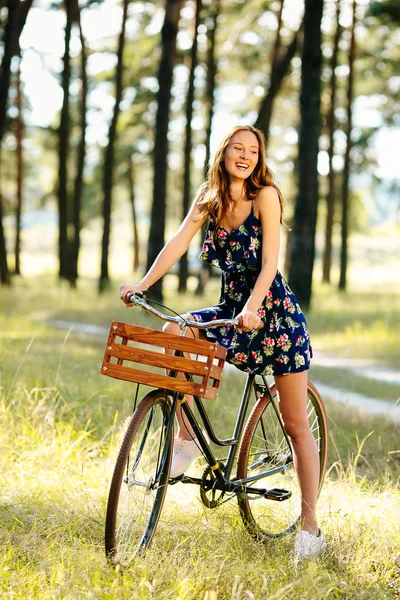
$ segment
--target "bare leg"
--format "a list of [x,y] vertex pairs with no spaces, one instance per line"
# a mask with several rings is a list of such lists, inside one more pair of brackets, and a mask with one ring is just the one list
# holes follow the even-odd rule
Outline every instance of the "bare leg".
[[[182,410],[180,404],[177,407],[176,415],[178,423],[178,431],[175,437],[182,440],[193,440],[195,436],[194,432]],[[167,323],[163,328],[163,330],[169,333],[173,333],[179,335],[180,331],[179,327],[174,323]],[[186,335],[189,337],[199,339],[202,335],[197,329],[193,328],[193,330],[187,328]],[[191,409],[193,409],[194,403],[193,396],[186,394],[186,399]],[[173,350],[165,349],[165,354],[173,354]],[[185,379],[183,373],[178,373],[178,379]],[[186,358],[190,358],[190,355],[185,354]]]
[[279,394],[280,401],[279,405],[286,431],[292,442],[295,455],[295,466],[300,486],[302,498],[302,509],[301,516],[302,528],[313,535],[317,535],[318,531],[316,516],[316,506],[319,483],[319,461],[317,445],[310,429],[307,416],[307,370],[299,373],[295,373],[284,376],[275,376],[275,380]]

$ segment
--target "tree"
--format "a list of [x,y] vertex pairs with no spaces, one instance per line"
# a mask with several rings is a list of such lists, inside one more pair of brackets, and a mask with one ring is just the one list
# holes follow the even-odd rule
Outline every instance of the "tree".
[[65,4],[66,21],[65,32],[62,79],[61,77],[63,96],[58,133],[59,141],[58,196],[59,226],[59,276],[62,278],[68,278],[68,204],[68,176],[67,172],[69,153],[70,127],[70,93],[69,93],[71,74],[70,44],[72,29],[72,12],[68,0]]
[[[158,73],[157,111],[156,117],[154,149],[153,158],[154,175],[153,184],[153,196],[151,214],[151,222],[148,241],[147,269],[149,269],[163,247],[166,215],[166,195],[168,144],[168,137],[169,113],[173,72],[176,50],[176,42],[181,4],[181,0],[166,0],[164,21],[161,34],[161,56]],[[162,301],[162,283],[160,279],[152,288],[153,294],[158,300]]]
[[216,80],[217,70],[216,47],[216,38],[218,22],[218,18],[221,12],[221,0],[211,1],[207,19],[207,48],[206,71],[206,85],[204,101],[206,112],[206,136],[205,143],[206,153],[204,165],[204,177],[207,178],[211,152],[210,143],[214,113]]
[[20,265],[21,237],[21,219],[23,199],[23,133],[24,127],[22,109],[22,98],[21,81],[20,77],[21,73],[21,55],[19,61],[17,75],[17,83],[16,106],[18,113],[16,118],[15,127],[17,163],[17,194],[16,219],[15,252],[15,265],[14,272],[17,276],[21,274]]
[[5,128],[7,107],[11,72],[11,59],[19,54],[19,39],[25,24],[28,13],[32,5],[33,0],[8,0],[4,3],[7,9],[7,19],[3,36],[3,53],[0,71],[0,141],[2,140]]
[[304,31],[304,39],[302,51],[301,83],[300,98],[300,126],[298,168],[298,194],[296,200],[292,238],[291,257],[289,276],[289,283],[300,301],[306,308],[310,306],[312,287],[312,277],[315,254],[315,237],[318,197],[318,173],[317,169],[318,151],[318,143],[320,131],[320,80],[322,59],[321,44],[321,24],[323,9],[323,0],[305,0]]
[[351,32],[349,54],[349,72],[347,90],[347,118],[345,131],[346,137],[346,146],[345,150],[344,163],[342,187],[342,209],[341,232],[340,278],[339,279],[339,290],[346,290],[347,280],[348,246],[349,199],[350,156],[352,145],[351,135],[352,131],[352,110],[353,98],[354,76],[354,66],[356,49],[355,40],[356,15],[357,5],[356,0],[353,0],[352,7],[352,15]]
[[291,62],[297,51],[299,39],[302,32],[302,24],[297,32],[295,33],[291,42],[283,54],[281,50],[281,36],[282,16],[284,0],[280,0],[280,4],[278,14],[278,23],[273,51],[272,49],[270,78],[267,92],[261,103],[255,126],[263,131],[265,136],[266,150],[269,140],[269,133],[274,101],[281,87],[283,80],[289,69]]
[[[0,144],[1,144],[5,130],[8,99],[11,73],[11,61],[13,57],[19,54],[19,39],[26,21],[27,16],[32,4],[33,0],[8,0],[4,3],[7,10],[7,19],[3,35],[3,54],[0,69]],[[7,259],[6,245],[3,224],[3,212],[1,190],[0,191],[0,283],[10,285],[10,278]]]
[[[83,178],[86,150],[86,128],[87,94],[88,88],[86,68],[86,48],[80,18],[81,10],[77,0],[69,0],[64,3],[65,7],[66,20],[62,80],[63,98],[58,132],[59,138],[58,202],[59,210],[59,276],[66,279],[75,286],[78,275],[78,263],[80,244],[81,214],[81,203],[83,191]],[[77,149],[77,155],[76,170],[72,194],[69,193],[69,173],[71,138],[71,113],[70,90],[72,68],[70,54],[70,46],[72,29],[75,22],[78,28],[81,47],[80,61],[81,93],[79,110],[80,118],[80,137]]]
[[126,174],[127,174],[129,193],[131,203],[132,211],[133,242],[133,271],[137,272],[140,264],[139,247],[139,241],[137,221],[137,214],[135,198],[135,189],[134,166],[134,158],[132,154],[128,160]]
[[336,26],[333,46],[331,60],[331,85],[330,104],[327,119],[327,125],[329,141],[328,152],[329,169],[328,180],[328,188],[326,200],[326,210],[325,239],[323,255],[323,269],[322,280],[326,283],[330,283],[330,277],[332,253],[332,238],[335,203],[335,176],[333,167],[334,145],[334,135],[336,122],[335,117],[337,82],[336,70],[338,62],[338,55],[339,45],[342,29],[339,21],[340,17],[340,0],[336,0]]
[[[193,106],[195,86],[195,71],[197,64],[197,33],[200,20],[200,13],[202,5],[202,0],[196,0],[195,7],[194,29],[193,40],[190,59],[190,67],[186,105],[186,122],[184,152],[184,183],[182,205],[182,221],[188,213],[191,194],[191,169],[192,163],[191,159],[192,151],[192,126]],[[179,269],[179,279],[178,292],[185,292],[187,289],[188,265],[187,252],[180,258]]]
[[86,64],[87,60],[85,40],[83,34],[82,25],[80,16],[81,12],[79,6],[78,1],[74,0],[76,19],[79,30],[79,35],[81,47],[80,61],[81,79],[81,85],[80,106],[79,110],[80,116],[80,140],[78,145],[77,164],[73,195],[73,222],[74,236],[71,242],[71,279],[74,283],[78,277],[78,263],[80,247],[81,217],[81,206],[84,186],[83,177],[86,154],[87,103],[88,83]]
[[115,101],[113,114],[110,125],[108,135],[108,143],[105,152],[104,162],[103,181],[104,194],[103,203],[103,215],[104,225],[102,242],[101,265],[101,270],[99,284],[99,290],[103,291],[108,284],[109,280],[108,259],[111,223],[112,194],[115,145],[118,119],[120,111],[120,103],[122,98],[123,84],[123,56],[125,41],[125,33],[129,0],[123,0],[123,12],[121,28],[118,44],[117,57],[117,62],[115,74]]
[[[204,165],[204,179],[207,180],[211,151],[210,144],[214,112],[216,79],[217,71],[216,48],[216,37],[218,20],[221,10],[221,0],[210,1],[207,18],[205,19],[207,27],[207,47],[206,70],[206,85],[204,98],[204,102],[206,113],[206,132],[205,147],[206,151]],[[210,277],[211,265],[204,261],[201,265],[198,284],[196,290],[196,295],[200,296],[204,294],[205,288]]]

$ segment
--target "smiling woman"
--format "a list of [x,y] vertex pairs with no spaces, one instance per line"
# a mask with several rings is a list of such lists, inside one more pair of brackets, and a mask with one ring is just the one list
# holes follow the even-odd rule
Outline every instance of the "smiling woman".
[[[202,330],[207,338],[227,348],[227,360],[241,370],[250,373],[274,376],[280,399],[279,407],[287,435],[291,438],[296,459],[296,468],[302,495],[301,528],[296,536],[295,553],[299,559],[318,554],[325,546],[324,538],[317,526],[315,510],[318,492],[319,472],[318,450],[309,426],[307,412],[307,373],[312,355],[307,324],[296,298],[287,283],[277,269],[280,227],[282,223],[283,199],[266,164],[264,153],[264,140],[262,132],[252,126],[236,126],[221,142],[210,168],[207,180],[199,189],[190,211],[177,232],[162,250],[142,280],[135,285],[121,285],[120,298],[129,307],[132,293],[145,291],[167,272],[188,248],[189,244],[203,223],[210,217],[209,225],[200,258],[222,270],[220,299],[216,306],[189,312],[195,320],[208,323],[218,319],[238,319],[238,326],[209,327]],[[177,410],[179,429],[174,444],[170,476],[177,477],[184,473],[199,452],[194,432],[183,419],[182,412]],[[172,333],[180,333],[177,323],[168,323],[164,329]],[[188,328],[186,335],[201,337],[199,330]],[[186,395],[187,402],[193,407],[193,397]]]

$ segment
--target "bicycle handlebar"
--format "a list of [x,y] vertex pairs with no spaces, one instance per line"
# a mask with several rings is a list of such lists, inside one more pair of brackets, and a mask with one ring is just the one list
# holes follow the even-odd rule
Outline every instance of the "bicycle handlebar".
[[142,292],[132,293],[127,299],[130,302],[165,321],[177,323],[182,330],[185,326],[194,327],[198,329],[202,329],[234,325],[236,327],[239,323],[237,319],[221,319],[203,323],[183,318],[185,317],[179,316],[174,317],[172,316],[166,315],[149,305],[145,300]]

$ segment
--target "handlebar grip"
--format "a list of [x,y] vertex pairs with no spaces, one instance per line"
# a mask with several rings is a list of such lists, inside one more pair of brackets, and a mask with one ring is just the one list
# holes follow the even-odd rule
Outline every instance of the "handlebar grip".
[[128,295],[127,298],[127,299],[130,304],[133,300],[132,300],[135,296],[139,298],[143,298],[144,297],[144,293],[140,291],[136,291],[138,292],[134,292]]

